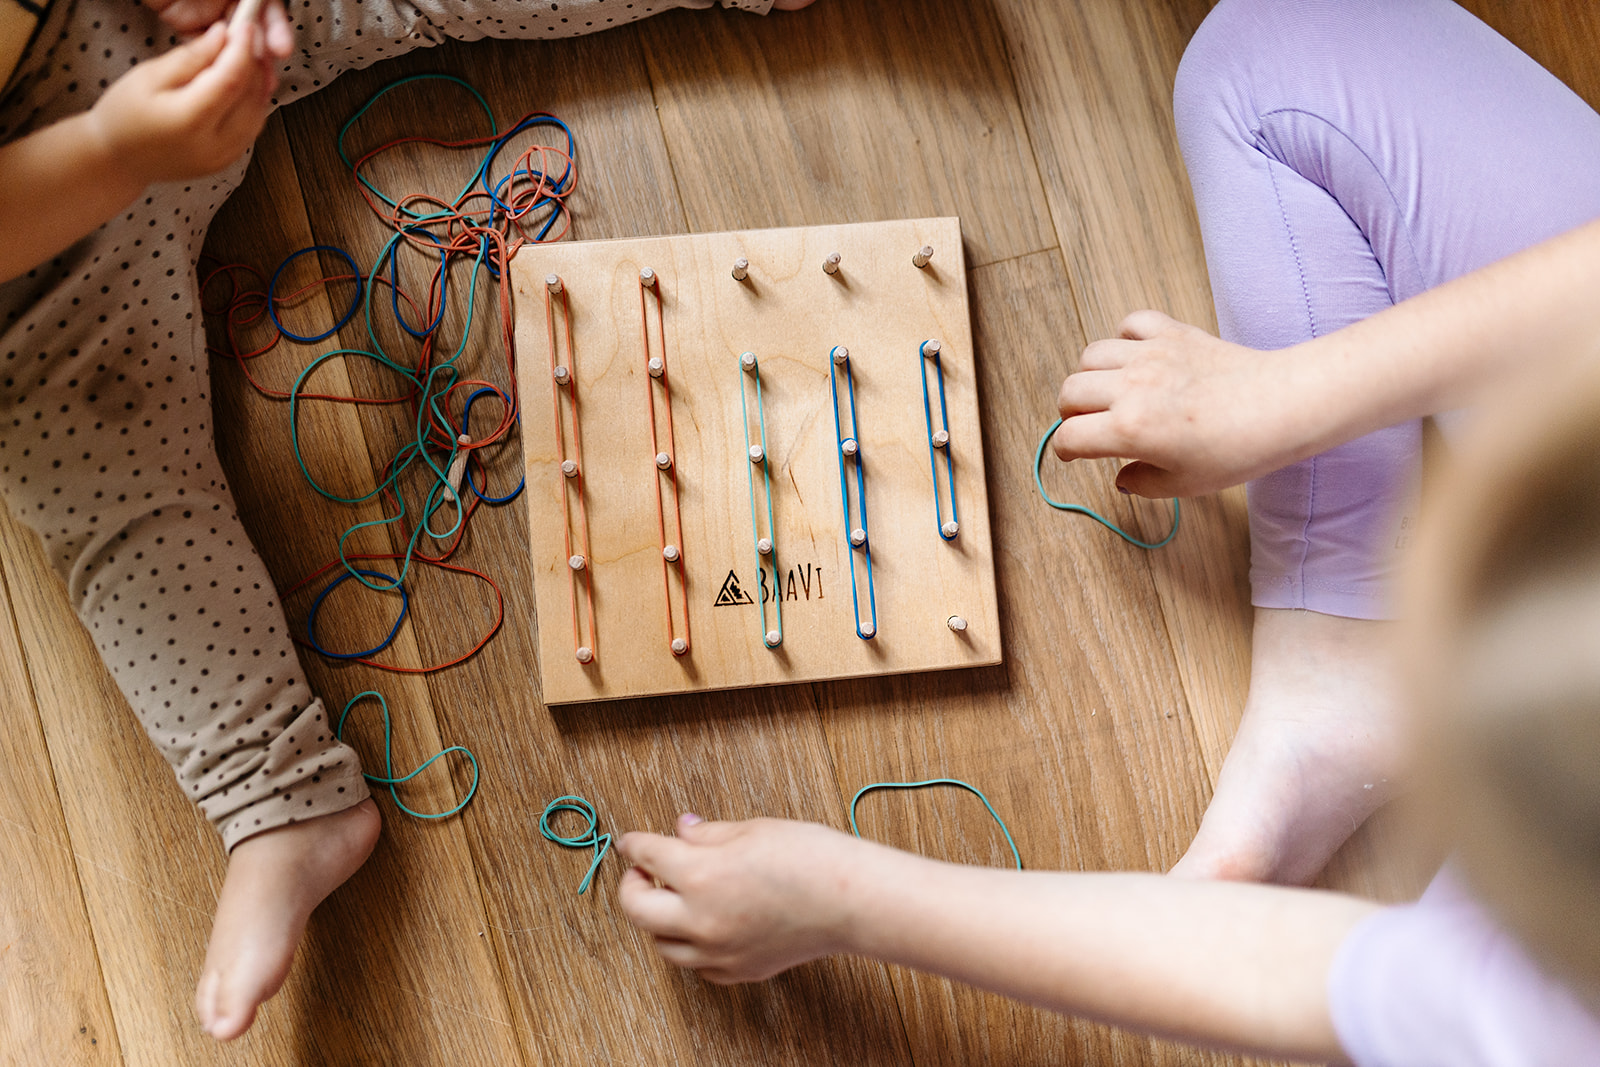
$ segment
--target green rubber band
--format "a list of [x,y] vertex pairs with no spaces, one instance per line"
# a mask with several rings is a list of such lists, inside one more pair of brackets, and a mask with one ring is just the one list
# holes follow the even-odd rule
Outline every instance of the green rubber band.
[[[564,795],[547,804],[539,819],[538,828],[544,839],[567,848],[594,848],[594,857],[577,890],[579,896],[586,892],[611,844],[612,838],[610,833],[599,834],[597,815],[592,804],[580,796]],[[551,818],[561,811],[571,811],[583,817],[587,823],[579,834],[562,836],[551,827]]]
[[1034,457],[1033,470],[1035,485],[1042,499],[1052,508],[1083,515],[1099,523],[1132,545],[1149,550],[1161,548],[1171,542],[1178,532],[1180,520],[1180,500],[1173,498],[1173,519],[1171,529],[1160,541],[1147,542],[1138,538],[1086,506],[1061,502],[1053,499],[1045,489],[1042,480],[1042,465],[1045,451],[1052,436],[1065,420],[1058,418],[1045,433],[1041,439]]
[[859,789],[852,799],[849,808],[849,816],[852,831],[857,838],[862,838],[857,822],[856,811],[858,803],[865,794],[879,789],[914,789],[933,786],[952,786],[967,790],[978,797],[1001,830],[1013,854],[1017,870],[1024,870],[1020,854],[1009,830],[988,799],[979,789],[963,781],[950,778],[938,778],[913,782],[883,782],[870,784]]
[[[384,756],[385,774],[381,776],[363,772],[363,776],[369,783],[387,787],[396,806],[403,812],[416,818],[433,820],[446,818],[461,812],[474,797],[479,783],[479,765],[473,753],[464,746],[453,745],[440,750],[412,771],[404,775],[396,776],[392,765],[392,727],[390,713],[385,698],[378,691],[365,691],[351,698],[342,711],[334,730],[336,740],[342,741],[342,730],[354,704],[366,698],[376,698],[382,711],[384,731]],[[406,805],[400,798],[396,787],[416,777],[436,761],[453,752],[461,752],[470,761],[473,771],[472,782],[465,795],[456,805],[444,811],[433,813],[418,812]]]

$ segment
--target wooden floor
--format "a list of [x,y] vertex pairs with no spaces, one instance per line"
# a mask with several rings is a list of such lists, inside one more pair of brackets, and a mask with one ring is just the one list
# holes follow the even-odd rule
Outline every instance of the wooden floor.
[[[1147,555],[1037,501],[1027,463],[1080,347],[1141,305],[1212,324],[1197,228],[1171,126],[1169,89],[1182,46],[1209,8],[1205,0],[873,0],[823,0],[799,17],[680,12],[570,43],[446,46],[350,75],[270,122],[249,181],[212,232],[215,254],[267,267],[309,243],[339,244],[369,263],[383,238],[334,156],[336,128],[373,89],[404,72],[446,71],[472,79],[503,119],[546,107],[572,123],[584,154],[575,235],[582,238],[957,214],[965,227],[1007,660],[1002,668],[568,709],[546,708],[533,673],[535,626],[521,505],[479,518],[462,559],[503,577],[509,610],[503,632],[470,664],[420,679],[311,662],[310,677],[335,706],[363,688],[381,688],[398,716],[397,763],[408,767],[446,741],[470,744],[483,764],[483,790],[462,818],[424,825],[393,813],[373,860],[314,916],[290,979],[247,1038],[224,1049],[199,1034],[189,1006],[224,865],[214,834],[176,789],[78,627],[31,534],[0,519],[0,1060],[6,1063],[269,1064],[1171,1064],[1227,1061],[1012,1004],[939,979],[856,960],[821,961],[759,986],[719,989],[663,965],[616,909],[614,859],[586,897],[573,894],[587,861],[539,839],[534,822],[544,801],[570,790],[596,801],[606,829],[667,829],[682,809],[721,819],[774,814],[844,825],[847,797],[865,782],[953,774],[987,790],[1033,868],[1163,870],[1193,835],[1233,731],[1247,682],[1246,539],[1240,493],[1194,502],[1175,546]],[[328,558],[340,530],[369,513],[331,507],[307,489],[287,449],[287,410],[250,393],[233,365],[214,363],[220,446],[248,525],[280,584]],[[882,840],[956,861],[1000,864],[1006,856],[980,805],[946,794],[874,802],[863,829]],[[1600,18],[1589,5],[1477,0],[1471,5],[1595,102]],[[362,487],[403,438],[390,413],[329,409],[308,415],[308,456],[337,485]],[[483,609],[478,589],[421,575],[395,656],[417,663],[447,655]],[[1379,829],[1364,831],[1333,864],[1329,884],[1390,897],[1405,891]],[[458,100],[410,91],[364,133],[478,133]],[[1155,529],[1164,512],[1111,493],[1107,464],[1049,473],[1056,490]],[[421,152],[385,164],[391,189],[451,189],[460,161]],[[334,639],[380,633],[377,608],[349,598]],[[393,387],[358,365],[323,382],[372,393]],[[306,353],[285,348],[259,372],[283,385]],[[413,802],[442,802],[463,780],[430,779]],[[377,725],[363,720],[358,743],[373,765]],[[488,332],[469,360],[494,372]],[[521,450],[508,447],[495,470],[509,478]]]

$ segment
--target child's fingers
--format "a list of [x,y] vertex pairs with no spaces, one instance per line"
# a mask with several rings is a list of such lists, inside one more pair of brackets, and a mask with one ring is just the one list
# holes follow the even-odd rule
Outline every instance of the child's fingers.
[[266,48],[269,55],[281,60],[288,57],[293,50],[294,41],[293,32],[283,5],[277,0],[267,0],[263,14],[263,23],[266,35]]
[[1168,471],[1143,461],[1136,461],[1126,465],[1120,470],[1116,480],[1117,487],[1125,492],[1146,497],[1161,498],[1179,495],[1173,475]]
[[1119,325],[1118,332],[1120,337],[1131,340],[1147,340],[1184,324],[1159,311],[1145,309],[1131,313]]
[[685,864],[690,846],[681,841],[652,833],[630,832],[616,842],[617,851],[632,864],[643,869],[649,875],[671,885]]
[[1107,339],[1093,342],[1084,349],[1080,358],[1079,371],[1116,369],[1126,365],[1141,349],[1137,343],[1121,339]]
[[1112,371],[1081,371],[1066,378],[1058,394],[1058,410],[1063,418],[1070,418],[1077,415],[1107,410],[1116,394],[1118,379]]
[[156,89],[168,89],[185,85],[209,68],[224,50],[227,44],[226,26],[215,22],[204,34],[174,48],[165,54],[142,65],[139,69],[146,71]]
[[260,31],[253,25],[244,32],[229,34],[227,45],[211,64],[194,76],[190,82],[180,90],[184,104],[194,116],[216,114],[225,119],[228,111],[256,88],[260,77],[259,64],[252,54],[251,40]]
[[623,875],[618,888],[618,900],[624,914],[633,925],[655,936],[682,939],[688,937],[689,919],[687,905],[679,894],[669,889],[657,888],[647,873],[638,867],[632,867]]
[[662,957],[669,962],[680,967],[691,969],[706,966],[707,960],[703,951],[697,946],[689,942],[669,938],[655,937],[655,946]]
[[1052,448],[1058,458],[1064,461],[1112,457],[1126,454],[1125,445],[1116,431],[1112,414],[1102,411],[1067,418],[1052,437]]
[[196,33],[218,21],[228,4],[228,0],[170,0],[166,2],[159,0],[144,0],[147,4],[159,12],[161,19],[179,33]]

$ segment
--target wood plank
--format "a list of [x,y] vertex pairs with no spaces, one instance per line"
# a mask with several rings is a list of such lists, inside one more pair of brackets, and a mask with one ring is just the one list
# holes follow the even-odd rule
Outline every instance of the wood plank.
[[874,3],[819,3],[801,13],[758,19],[684,12],[653,18],[639,28],[689,230],[706,231],[960,215],[973,266],[1054,247],[1048,211],[991,4],[978,0],[930,4],[909,0],[879,0]]
[[[783,695],[724,694],[684,701],[618,703],[573,719],[544,708],[534,670],[536,633],[525,509],[520,502],[479,519],[460,558],[495,575],[506,591],[506,626],[477,658],[428,679],[428,693],[443,734],[472,745],[484,767],[484,790],[463,817],[487,910],[486,939],[496,949],[524,1056],[533,1062],[703,1063],[826,1062],[897,1064],[907,1062],[903,1032],[883,968],[854,961],[825,962],[764,986],[733,990],[711,987],[664,964],[615,907],[613,858],[585,897],[573,894],[588,859],[542,841],[533,825],[544,801],[575,789],[597,802],[604,829],[669,828],[679,810],[826,818],[838,815],[828,758],[810,691],[802,687]],[[319,197],[313,225],[317,239],[341,244],[369,264],[383,237],[364,205],[338,191],[348,183],[331,151],[332,136],[346,115],[387,79],[417,70],[467,70],[502,117],[540,106],[561,114],[579,133],[581,158],[606,161],[583,172],[575,196],[581,235],[604,236],[683,229],[681,206],[659,191],[672,183],[647,83],[635,33],[627,29],[577,42],[444,46],[374,71],[349,74],[317,98],[290,129],[303,183],[330,192]],[[437,624],[455,611],[481,611],[479,591],[422,574],[412,592],[429,624],[414,627],[419,651],[432,662],[461,647],[458,626]],[[417,93],[362,131],[368,145],[419,128],[464,133],[455,99]],[[439,161],[398,152],[375,170],[387,189],[449,185]],[[464,373],[504,380],[493,334],[475,332],[468,345]],[[514,441],[490,465],[491,485],[514,486],[522,456]],[[368,418],[369,463],[387,458],[382,442],[402,440],[396,428]],[[441,331],[454,339],[464,329],[457,309]],[[614,71],[605,93],[595,93],[595,69]],[[324,525],[312,535],[327,540],[335,529]]]
[[[4,714],[0,714],[0,760],[7,770],[0,778],[0,867],[7,873],[0,881],[0,1044],[0,1063],[109,1064],[123,1060],[79,881],[78,864],[68,837],[4,571],[0,565],[0,692],[6,693]],[[23,574],[21,582],[39,580]]]
[[[906,221],[548,245],[523,250],[515,264],[533,576],[542,616],[541,675],[546,700],[553,703],[974,666],[999,662],[1000,646],[965,273],[960,261],[918,270],[911,257],[922,246],[961,247],[957,219]],[[946,448],[934,449],[922,392],[926,383],[935,427],[948,420]],[[853,549],[840,500],[841,482],[848,484],[851,525],[866,541]],[[641,313],[663,376],[652,378],[642,346]],[[943,348],[933,360],[918,356],[918,346],[933,337]],[[744,256],[750,277],[736,282],[729,266]],[[833,276],[822,267],[834,250],[845,258]],[[958,512],[951,510],[948,462],[953,464]],[[561,296],[549,300],[545,278],[561,279]],[[661,474],[651,457],[670,455],[672,472]],[[567,367],[568,386],[552,381],[552,367]],[[642,268],[655,272],[648,294],[639,279]],[[586,558],[581,572],[568,566],[573,552]],[[841,439],[858,449],[853,459],[841,455]],[[669,568],[661,558],[668,543],[677,557]],[[937,452],[937,486],[930,478],[930,455]],[[959,634],[947,622],[954,615],[967,623]],[[847,347],[843,369],[829,357]]]

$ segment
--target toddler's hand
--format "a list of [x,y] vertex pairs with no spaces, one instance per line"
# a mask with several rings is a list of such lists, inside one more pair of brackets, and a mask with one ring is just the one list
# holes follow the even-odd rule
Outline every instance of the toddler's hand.
[[725,983],[761,980],[806,961],[845,950],[848,921],[845,894],[857,874],[861,842],[816,824],[764,819],[741,822],[705,822],[690,814],[679,819],[677,838],[633,832],[618,840],[618,852],[634,866],[622,877],[618,898],[629,921],[654,936],[657,948],[667,961],[695,970],[712,982]]
[[[223,18],[238,5],[232,0],[143,0],[146,6],[157,12],[166,23],[181,34],[197,34]],[[292,49],[293,35],[279,0],[270,0],[262,6],[261,23],[266,33],[266,46],[269,53],[281,59],[287,56]]]
[[1135,459],[1120,470],[1116,484],[1125,491],[1152,497],[1200,495],[1249,480],[1294,461],[1280,416],[1284,399],[1281,376],[1289,361],[1225,341],[1153,310],[1131,314],[1119,326],[1120,338],[1094,342],[1084,350],[1078,372],[1066,378],[1059,392],[1059,411],[1065,420],[1052,439],[1054,451],[1064,461],[1085,458],[1125,457]]
[[273,61],[264,55],[264,31],[258,23],[230,31],[224,23],[215,23],[206,33],[130,70],[109,87],[89,112],[90,128],[99,136],[116,167],[141,179],[143,184],[213,174],[238,158],[257,137],[270,110],[270,95],[276,83]]

